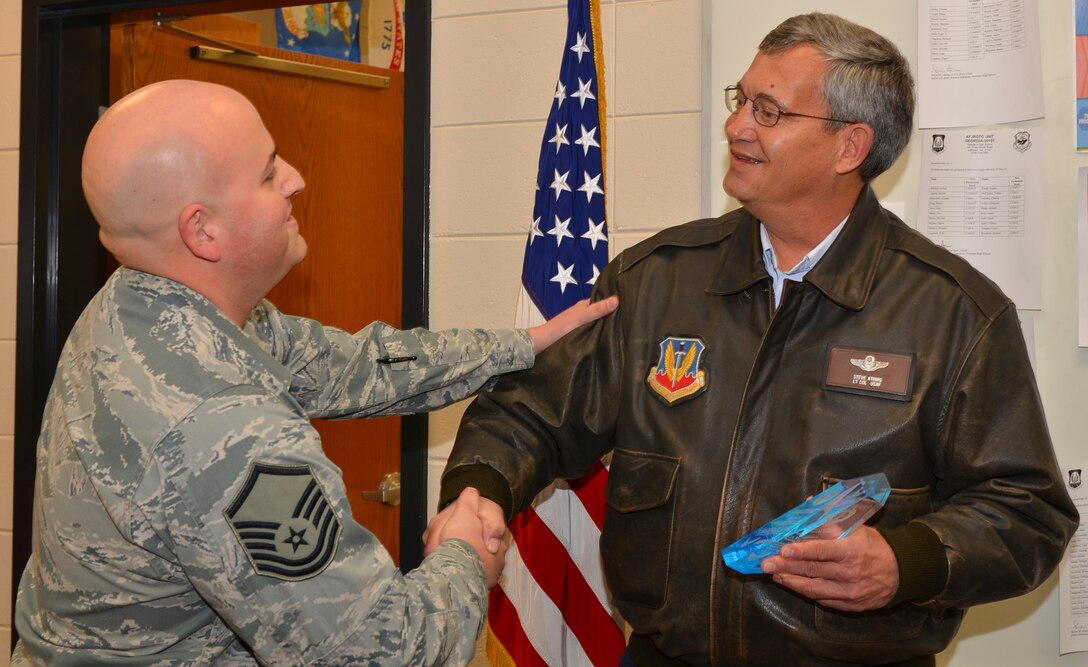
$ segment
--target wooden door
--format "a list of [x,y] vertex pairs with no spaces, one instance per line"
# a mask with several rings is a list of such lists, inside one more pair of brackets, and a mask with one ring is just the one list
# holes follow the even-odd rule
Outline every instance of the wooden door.
[[[184,78],[228,85],[246,95],[259,110],[283,158],[296,167],[307,181],[306,190],[294,199],[295,214],[310,250],[307,257],[268,296],[284,312],[311,317],[329,325],[354,331],[377,319],[399,327],[401,314],[403,228],[402,224],[404,83],[402,73],[257,46],[254,24],[223,16],[207,16],[176,24],[186,30],[227,40],[242,41],[245,47],[263,55],[390,77],[388,90],[191,59],[190,50],[197,42],[156,28],[149,22],[115,26],[111,39],[111,101],[155,81]],[[400,467],[400,418],[383,418],[351,421],[314,421],[328,456],[342,469],[355,519],[375,533],[399,563],[399,508],[363,498],[362,491],[378,489],[382,477]]]

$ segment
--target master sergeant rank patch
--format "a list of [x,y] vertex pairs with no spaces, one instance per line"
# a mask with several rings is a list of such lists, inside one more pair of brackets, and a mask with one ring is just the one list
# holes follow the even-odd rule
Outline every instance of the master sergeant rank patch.
[[323,489],[308,465],[285,466],[254,462],[241,489],[224,512],[251,563],[260,574],[286,580],[302,580],[315,576],[325,569],[335,554],[341,533],[341,525]]

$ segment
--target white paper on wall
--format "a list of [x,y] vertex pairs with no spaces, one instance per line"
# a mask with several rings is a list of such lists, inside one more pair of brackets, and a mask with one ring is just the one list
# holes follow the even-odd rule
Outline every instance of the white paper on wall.
[[1082,517],[1081,523],[1060,565],[1060,654],[1088,651],[1088,524],[1083,518],[1088,515],[1088,487],[1081,476],[1088,471],[1083,465],[1076,468],[1063,469],[1070,494]]
[[1078,170],[1077,207],[1077,255],[1078,259],[1077,288],[1078,323],[1078,347],[1088,347],[1088,167],[1082,167]]
[[1042,308],[1043,210],[1043,138],[1041,130],[996,129],[992,130],[927,130],[922,133],[923,168],[919,186],[918,227],[927,237],[965,259],[995,282],[1020,309],[1037,310]]
[[918,16],[918,57],[919,125],[923,128],[972,126],[1005,123],[1040,118],[1044,115],[1044,106],[1038,5],[1036,0],[919,0],[917,4]]

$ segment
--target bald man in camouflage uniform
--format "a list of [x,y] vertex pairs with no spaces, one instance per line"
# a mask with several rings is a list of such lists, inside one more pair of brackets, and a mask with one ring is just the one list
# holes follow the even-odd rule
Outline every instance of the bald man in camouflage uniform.
[[446,406],[479,390],[494,375],[531,366],[537,351],[573,327],[614,309],[615,303],[580,307],[536,330],[401,331],[378,322],[353,335],[280,312],[263,297],[307,252],[289,202],[305,185],[297,171],[276,154],[274,144],[252,104],[230,88],[173,80],[141,89],[112,107],[92,130],[84,156],[84,189],[105,245],[122,264],[78,320],[62,353],[42,425],[36,482],[34,551],[20,584],[15,621],[20,638],[12,664],[83,665],[422,665],[467,663],[473,653],[488,595],[501,570],[505,547],[483,532],[475,489],[464,492],[452,517],[431,522],[425,560],[417,570],[402,576],[375,536],[353,520],[340,470],[326,457],[309,419],[405,414]]

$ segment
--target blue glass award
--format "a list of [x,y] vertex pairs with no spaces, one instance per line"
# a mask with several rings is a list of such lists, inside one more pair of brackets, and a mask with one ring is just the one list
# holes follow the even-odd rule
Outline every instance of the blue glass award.
[[763,560],[778,553],[784,544],[809,539],[831,539],[845,537],[884,506],[890,493],[889,483],[884,473],[877,474],[841,481],[748,534],[722,550],[726,566],[745,574],[761,574],[760,564]]

